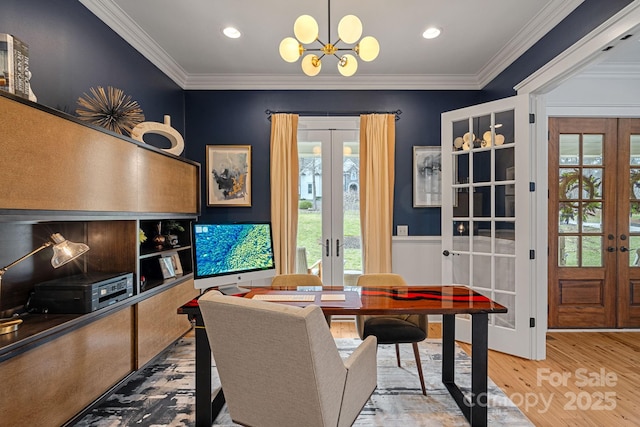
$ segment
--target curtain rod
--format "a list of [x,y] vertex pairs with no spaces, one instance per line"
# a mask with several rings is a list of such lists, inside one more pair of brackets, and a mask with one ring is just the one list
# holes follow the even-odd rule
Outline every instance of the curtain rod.
[[365,112],[361,111],[297,111],[293,112],[283,111],[274,111],[268,109],[264,112],[268,115],[268,119],[270,122],[272,114],[297,114],[300,116],[328,116],[326,117],[335,116],[341,117],[348,116],[358,116],[362,114],[394,114],[396,121],[400,119],[399,115],[403,114],[401,110],[389,111],[369,111]]

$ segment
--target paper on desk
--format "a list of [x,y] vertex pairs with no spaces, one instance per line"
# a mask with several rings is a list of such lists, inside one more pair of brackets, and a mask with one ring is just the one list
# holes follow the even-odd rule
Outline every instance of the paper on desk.
[[345,294],[322,294],[321,297],[321,301],[345,301],[346,297]]

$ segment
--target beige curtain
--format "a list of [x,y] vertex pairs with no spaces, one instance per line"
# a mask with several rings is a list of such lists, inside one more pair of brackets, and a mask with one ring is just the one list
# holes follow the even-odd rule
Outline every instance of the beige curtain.
[[361,115],[360,130],[360,213],[362,233],[364,273],[390,273],[392,268],[391,243],[393,222],[395,139],[395,116],[386,114]]
[[297,227],[298,223],[298,185],[299,173],[297,139],[298,115],[294,114],[272,114],[271,119],[271,142],[270,149],[271,167],[271,216],[276,268],[278,274],[286,274],[295,273]]

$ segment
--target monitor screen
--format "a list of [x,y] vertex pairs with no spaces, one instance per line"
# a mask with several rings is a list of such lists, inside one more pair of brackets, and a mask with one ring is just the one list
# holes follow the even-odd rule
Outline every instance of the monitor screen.
[[193,235],[195,258],[195,288],[203,289],[216,286],[232,285],[275,276],[275,266],[271,227],[270,222],[253,222],[249,223],[193,223]]

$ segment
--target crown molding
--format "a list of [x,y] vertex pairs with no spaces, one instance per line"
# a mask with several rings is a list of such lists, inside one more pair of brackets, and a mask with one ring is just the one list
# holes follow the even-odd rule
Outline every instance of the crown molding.
[[159,45],[113,1],[109,0],[78,0],[88,9],[148,60],[183,89],[188,76],[186,71]]
[[640,78],[640,62],[627,62],[616,64],[617,63],[600,64],[588,69],[577,75],[574,77],[581,79],[585,78],[598,79],[636,79]]
[[233,74],[225,75],[193,74],[188,76],[183,89],[188,90],[325,90],[480,90],[481,88],[475,76],[469,75],[389,75],[379,76],[357,75],[346,78],[338,76],[316,76],[311,78],[304,75],[285,75],[281,76],[265,75],[241,75]]
[[482,88],[489,83],[530,48],[545,35],[555,27],[585,0],[552,0],[540,11],[536,17],[532,20],[493,57],[487,63],[478,73],[477,78]]
[[514,87],[518,94],[533,93],[542,94],[550,91],[568,79],[576,76],[583,71],[598,58],[606,47],[614,46],[622,42],[622,38],[640,27],[640,0],[635,0],[599,26]]
[[580,4],[585,0],[551,0],[540,13],[511,40],[498,54],[491,58],[479,73],[474,75],[378,75],[374,76],[358,75],[346,79],[340,76],[317,76],[311,79],[303,75],[291,75],[275,76],[271,75],[203,74],[190,74],[182,67],[112,0],[78,0],[88,9],[180,87],[184,90],[301,90],[305,89],[364,90],[480,90],[498,75]]

